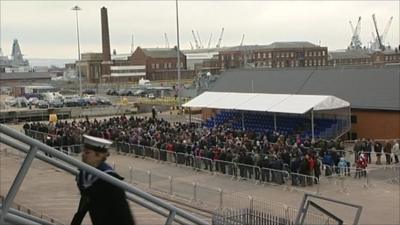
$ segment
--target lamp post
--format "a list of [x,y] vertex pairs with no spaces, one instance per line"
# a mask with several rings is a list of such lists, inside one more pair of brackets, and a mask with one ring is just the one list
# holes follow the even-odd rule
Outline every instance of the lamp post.
[[79,95],[82,96],[82,84],[80,62],[81,58],[80,49],[79,29],[78,16],[78,11],[83,10],[78,6],[77,5],[70,9],[75,11],[76,19],[77,38],[78,50],[78,63],[76,64],[78,73],[79,85]]
[[177,32],[177,64],[178,82],[178,104],[179,110],[181,107],[181,73],[180,66],[181,68],[180,55],[180,50],[179,33],[179,28],[178,11],[178,0],[176,0],[176,14]]

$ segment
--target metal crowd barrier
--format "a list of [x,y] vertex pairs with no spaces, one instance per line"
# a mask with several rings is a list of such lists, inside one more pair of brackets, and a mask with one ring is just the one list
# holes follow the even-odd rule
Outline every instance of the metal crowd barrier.
[[261,168],[261,175],[260,179],[261,183],[275,183],[280,185],[286,183],[289,178],[289,172],[284,170],[277,170],[269,168]]

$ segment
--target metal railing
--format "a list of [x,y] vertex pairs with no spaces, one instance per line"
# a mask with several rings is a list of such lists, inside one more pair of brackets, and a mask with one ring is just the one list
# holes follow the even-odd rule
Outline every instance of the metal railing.
[[[8,192],[2,205],[0,216],[0,223],[5,220],[12,222],[18,219],[13,218],[10,209],[12,203],[29,169],[34,158],[38,158],[67,171],[73,174],[77,174],[77,169],[70,167],[72,166],[88,172],[126,191],[128,199],[132,200],[141,205],[155,212],[167,217],[166,224],[170,224],[174,221],[184,224],[186,223],[180,219],[188,221],[195,224],[205,225],[209,223],[187,212],[172,205],[149,194],[129,184],[100,171],[95,168],[68,156],[44,144],[2,124],[0,124],[0,132],[1,142],[5,144],[27,153],[27,155],[15,179]],[[43,152],[52,155],[53,158],[47,157],[40,153]],[[28,148],[25,145],[17,143],[15,139],[29,146]],[[59,162],[52,158],[63,161]]]

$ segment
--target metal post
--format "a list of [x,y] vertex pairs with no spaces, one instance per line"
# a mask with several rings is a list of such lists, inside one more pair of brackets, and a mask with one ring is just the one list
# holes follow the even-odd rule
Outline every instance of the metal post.
[[241,114],[242,118],[241,116],[242,121],[241,119],[242,123],[242,130],[244,131],[245,130],[244,121],[244,114],[243,110]]
[[113,170],[115,170],[115,161],[113,161],[112,166]]
[[220,195],[219,198],[219,209],[222,209],[223,207],[223,190],[224,189],[218,188],[219,194]]
[[312,138],[312,143],[316,142],[315,141],[314,130],[314,112],[312,108],[311,111],[311,124]]
[[165,225],[171,225],[174,220],[176,213],[174,210],[171,210],[168,217],[166,222]]
[[0,216],[0,224],[2,224],[4,218],[3,218],[7,213],[19,189],[25,177],[34,158],[38,149],[36,146],[32,146],[34,147],[31,147],[17,175],[12,184],[6,197],[1,210],[2,210],[2,214]]
[[274,115],[274,131],[278,130],[277,129],[276,118],[276,113],[272,114]]
[[189,121],[191,124],[192,121],[191,108],[189,106]]
[[148,175],[148,188],[151,189],[151,171],[149,170],[147,171]]
[[171,176],[168,177],[169,181],[169,191],[170,195],[173,195],[173,180]]
[[131,183],[132,185],[133,179],[133,173],[132,168],[133,167],[129,166],[129,183]]
[[70,9],[75,11],[76,23],[76,34],[78,41],[78,63],[76,64],[78,72],[79,84],[79,96],[82,96],[82,85],[81,68],[81,64],[80,66],[81,58],[81,48],[79,38],[79,30],[78,11],[81,10],[83,10],[78,6],[77,5]]
[[193,187],[193,197],[192,201],[197,201],[197,183],[194,182],[192,183]]
[[180,63],[181,65],[180,58],[180,49],[179,32],[179,28],[178,5],[178,0],[176,0],[176,15],[177,33],[177,63],[178,87],[178,101],[179,111],[181,108],[181,103],[182,105],[181,98],[181,72],[180,67],[181,69]]

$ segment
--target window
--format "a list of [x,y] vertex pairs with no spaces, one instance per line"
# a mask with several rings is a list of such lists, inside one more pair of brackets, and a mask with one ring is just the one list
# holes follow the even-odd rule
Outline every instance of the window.
[[235,55],[231,54],[231,60],[234,60],[234,56]]
[[321,52],[319,50],[318,52],[318,56],[321,56]]
[[172,63],[170,61],[168,64],[168,68],[172,68]]
[[270,51],[268,54],[269,59],[270,58],[272,57],[272,53]]
[[157,69],[159,69],[159,64],[157,62],[155,65],[156,70]]
[[325,56],[325,51],[322,51],[322,56]]
[[164,65],[164,69],[168,68],[168,65],[165,61]]
[[290,57],[294,57],[294,53],[292,51],[290,54]]
[[351,115],[351,123],[353,124],[357,124],[357,116],[355,115]]
[[286,57],[289,57],[289,52],[286,52]]
[[326,62],[324,58],[322,61],[322,65],[325,66],[326,64]]
[[152,69],[155,69],[155,64],[153,62],[151,65]]
[[257,56],[257,58],[261,58],[261,53],[258,53]]
[[263,58],[266,58],[266,53],[263,53]]

